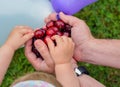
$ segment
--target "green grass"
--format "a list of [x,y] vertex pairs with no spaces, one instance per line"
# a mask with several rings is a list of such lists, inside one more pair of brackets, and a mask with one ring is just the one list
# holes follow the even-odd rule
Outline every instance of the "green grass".
[[[75,16],[86,21],[86,22],[89,26],[94,37],[98,38],[115,39],[120,39],[120,5],[120,1],[118,0],[99,0],[98,2],[87,7],[80,11],[79,13],[75,14]],[[18,50],[17,50],[15,54],[12,62],[9,68],[2,85],[1,87],[9,87],[10,84],[17,78],[25,74],[30,72],[34,72],[35,71],[31,65],[27,60],[24,55],[24,49],[22,48]],[[98,66],[86,63],[79,63],[79,65],[81,65],[86,66],[89,71],[90,71],[90,75],[108,87],[119,87],[120,85],[120,70],[111,68],[110,67]]]

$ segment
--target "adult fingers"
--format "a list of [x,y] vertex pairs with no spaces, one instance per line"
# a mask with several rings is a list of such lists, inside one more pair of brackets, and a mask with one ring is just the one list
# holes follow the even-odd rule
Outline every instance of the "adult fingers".
[[49,52],[47,45],[41,40],[36,40],[35,42],[35,46],[37,50],[38,50],[45,61],[47,65],[51,68],[54,68],[54,63]]
[[36,56],[32,51],[32,39],[30,39],[30,40],[26,42],[25,47],[25,55],[27,58],[31,63],[36,60]]
[[46,18],[45,19],[45,23],[47,23],[52,20],[55,21],[58,19],[56,17],[57,13],[53,13],[51,14]]

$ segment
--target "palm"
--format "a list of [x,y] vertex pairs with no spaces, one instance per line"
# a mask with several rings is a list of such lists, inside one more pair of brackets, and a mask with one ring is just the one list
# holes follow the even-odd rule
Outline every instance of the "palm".
[[[54,63],[52,62],[52,63],[50,63],[51,64],[51,66],[49,66],[49,61],[46,61],[46,59],[42,60],[41,58],[37,58],[36,55],[31,51],[32,45],[31,44],[32,44],[32,40],[30,40],[26,43],[26,45],[25,45],[25,54],[27,58],[29,61],[37,71],[44,71],[49,73],[53,73],[54,72],[54,68],[53,67],[54,67]],[[50,57],[50,55],[47,55],[47,57]],[[46,51],[48,51],[48,50],[42,49]],[[45,54],[43,56],[45,56]],[[50,58],[48,58],[49,60]],[[47,53],[47,52],[46,52]],[[42,55],[41,55],[42,56]],[[44,58],[44,57],[43,57]],[[52,66],[52,67],[51,67]]]
[[[74,40],[74,41],[76,45],[80,45],[84,43],[85,41],[89,40],[92,36],[90,32],[89,27],[82,21],[77,21],[73,26],[71,35],[73,40]],[[76,25],[75,26],[75,24],[76,24]]]

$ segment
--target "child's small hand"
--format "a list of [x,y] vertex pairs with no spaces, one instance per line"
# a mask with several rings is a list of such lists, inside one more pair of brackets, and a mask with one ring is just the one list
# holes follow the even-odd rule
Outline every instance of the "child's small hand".
[[74,48],[74,44],[71,38],[69,38],[65,36],[60,36],[56,35],[51,38],[56,41],[56,47],[52,40],[48,38],[47,41],[50,52],[53,59],[56,65],[61,64],[63,64],[70,63],[73,55]]
[[9,46],[14,50],[18,49],[20,46],[24,45],[25,42],[33,37],[34,35],[33,31],[30,27],[26,26],[16,26],[10,34],[5,44]]

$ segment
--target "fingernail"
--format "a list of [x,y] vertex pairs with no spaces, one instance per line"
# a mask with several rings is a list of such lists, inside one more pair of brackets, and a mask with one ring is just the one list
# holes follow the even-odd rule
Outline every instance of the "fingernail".
[[40,46],[40,42],[38,41],[37,40],[35,44],[38,46]]
[[64,13],[62,12],[60,12],[59,15],[64,15]]

